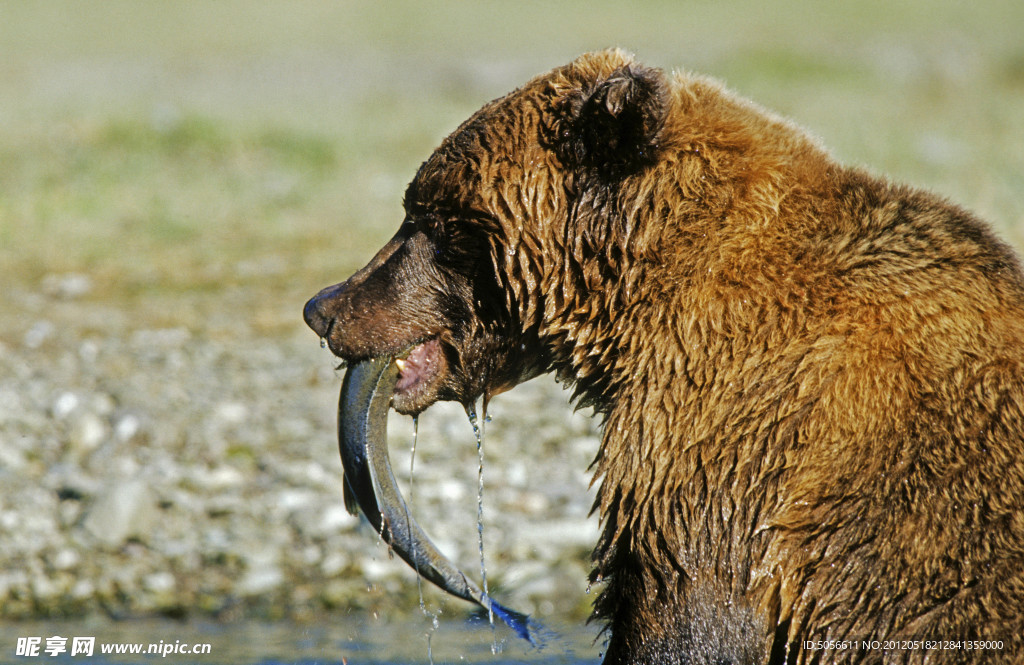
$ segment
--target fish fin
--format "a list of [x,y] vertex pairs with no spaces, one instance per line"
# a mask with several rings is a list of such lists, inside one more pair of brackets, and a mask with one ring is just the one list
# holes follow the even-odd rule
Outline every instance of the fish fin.
[[354,491],[351,487],[347,476],[343,478],[343,496],[345,508],[349,514],[358,516],[360,512],[360,507]]
[[539,628],[532,619],[527,615],[505,607],[490,599],[490,610],[515,632],[520,637],[526,640],[533,646],[538,646],[536,638],[536,628]]

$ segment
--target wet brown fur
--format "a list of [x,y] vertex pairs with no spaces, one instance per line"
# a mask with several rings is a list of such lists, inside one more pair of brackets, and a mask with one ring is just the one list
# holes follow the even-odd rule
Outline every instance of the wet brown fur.
[[[436,398],[467,400],[496,393],[542,371],[553,370],[606,419],[595,471],[603,533],[595,552],[594,579],[605,583],[594,614],[611,629],[606,663],[1021,662],[1024,607],[1024,280],[1017,258],[975,217],[938,197],[841,166],[801,130],[703,78],[642,67],[618,50],[583,56],[483,108],[448,138],[420,169],[405,196],[409,228],[399,245],[421,233],[437,257],[464,252],[439,270],[422,251],[395,287],[413,303],[399,315],[360,279],[320,300],[312,324],[343,358],[377,355],[431,335],[441,335],[449,368],[442,391],[405,409],[416,412]],[[859,640],[1003,640],[1000,651],[862,650]],[[853,650],[808,650],[802,640],[858,640]],[[356,301],[374,323],[352,323]],[[437,293],[463,304],[442,313]],[[395,284],[397,262],[379,279]]]

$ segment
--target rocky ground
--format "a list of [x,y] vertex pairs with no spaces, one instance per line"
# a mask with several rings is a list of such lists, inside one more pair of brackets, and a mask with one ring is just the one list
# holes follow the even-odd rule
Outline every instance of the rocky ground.
[[[342,504],[341,471],[334,431],[337,394],[342,374],[301,323],[283,334],[264,335],[243,321],[223,326],[141,326],[128,311],[92,300],[89,277],[58,274],[30,289],[11,289],[5,297],[0,346],[0,618],[66,617],[101,612],[117,617],[165,615],[305,619],[331,612],[371,612],[394,615],[420,611],[416,575],[382,545],[365,521],[347,514]],[[592,598],[585,593],[589,552],[598,535],[587,468],[597,449],[597,422],[586,412],[574,413],[554,380],[542,377],[494,400],[484,442],[484,525],[487,572],[492,592],[515,608],[536,614],[577,618],[587,612]],[[475,580],[481,578],[476,528],[478,456],[473,432],[460,405],[442,404],[421,416],[412,485],[409,480],[412,421],[392,414],[391,459],[418,521],[437,544]],[[472,608],[427,590],[426,606],[456,616]]]

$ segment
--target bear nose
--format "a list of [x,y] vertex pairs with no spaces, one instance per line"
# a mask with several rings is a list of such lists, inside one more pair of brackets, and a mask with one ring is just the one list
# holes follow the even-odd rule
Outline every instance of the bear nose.
[[305,305],[303,311],[303,316],[306,323],[319,337],[323,338],[327,336],[330,326],[330,319],[324,314],[322,306],[322,292],[310,299]]

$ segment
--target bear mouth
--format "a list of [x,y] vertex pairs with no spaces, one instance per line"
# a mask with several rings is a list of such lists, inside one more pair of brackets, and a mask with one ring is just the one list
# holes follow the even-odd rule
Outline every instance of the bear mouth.
[[397,355],[394,360],[400,372],[393,393],[393,408],[401,413],[418,413],[435,400],[446,370],[447,363],[438,338],[434,337],[411,347],[407,352]]

